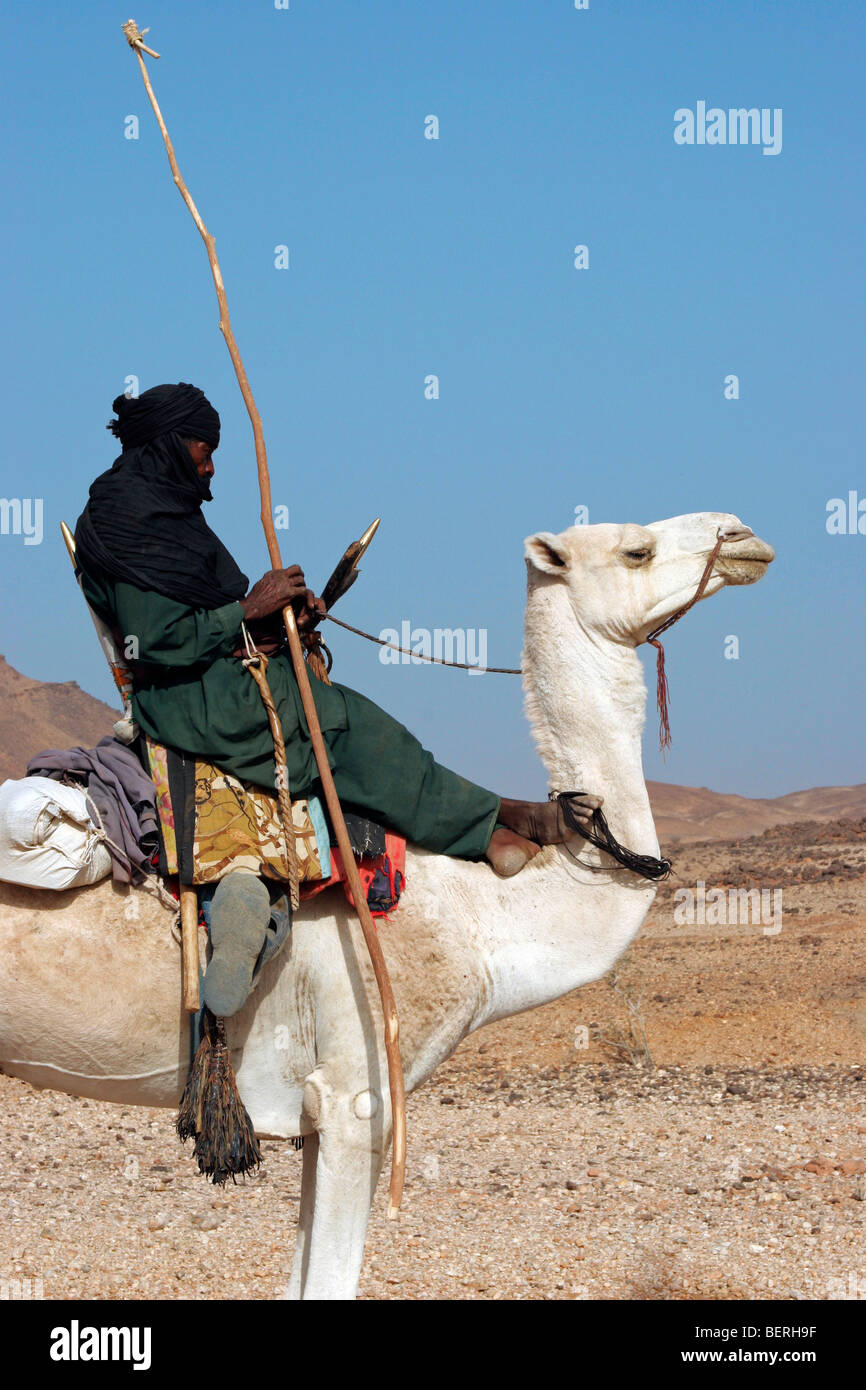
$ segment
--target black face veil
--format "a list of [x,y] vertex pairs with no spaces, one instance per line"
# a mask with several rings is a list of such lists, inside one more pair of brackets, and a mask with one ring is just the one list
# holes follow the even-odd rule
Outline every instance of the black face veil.
[[200,439],[215,448],[219,443],[220,419],[202,391],[187,383],[154,387],[135,398],[117,397],[112,406],[118,418],[106,426],[121,440],[122,452],[111,467],[91,485],[88,502],[75,528],[77,560],[85,572],[125,582],[196,607],[213,609],[245,596],[249,583],[224,545],[206,524],[200,503],[211,498],[208,478],[200,478],[184,439]]

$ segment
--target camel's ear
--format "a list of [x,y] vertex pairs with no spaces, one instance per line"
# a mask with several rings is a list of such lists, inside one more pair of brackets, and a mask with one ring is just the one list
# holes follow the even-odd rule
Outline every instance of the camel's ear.
[[569,554],[562,542],[561,538],[547,532],[542,532],[529,537],[525,541],[525,557],[528,564],[548,575],[561,575],[567,570],[569,562]]

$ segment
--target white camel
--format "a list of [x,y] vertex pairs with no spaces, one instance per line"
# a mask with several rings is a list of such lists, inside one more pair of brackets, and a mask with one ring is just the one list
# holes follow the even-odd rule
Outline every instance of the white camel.
[[[775,552],[732,515],[703,512],[643,526],[602,524],[534,535],[525,544],[528,579],[523,666],[527,714],[553,790],[589,789],[602,795],[613,836],[634,852],[659,855],[642,769],[641,744],[646,695],[637,645],[693,595],[720,528],[726,537],[704,595],[760,579]],[[240,1091],[260,1137],[306,1136],[298,1232],[288,1298],[351,1299],[356,1294],[370,1209],[392,1130],[379,998],[358,924],[340,892],[322,894],[296,916],[287,946],[265,969],[245,1009],[228,1024]],[[539,1006],[603,975],[636,935],[653,901],[655,886],[630,871],[612,871],[612,860],[575,835],[567,844],[545,848],[516,878],[500,880],[486,863],[470,863],[409,848],[404,900],[379,932],[398,1004],[407,1092],[420,1086],[468,1034],[485,1024]],[[107,882],[57,895],[0,884],[0,1067],[34,1085],[128,1105],[176,1107],[190,1063],[190,1025],[180,1005],[179,951],[169,931],[170,913],[143,890],[122,891]]]

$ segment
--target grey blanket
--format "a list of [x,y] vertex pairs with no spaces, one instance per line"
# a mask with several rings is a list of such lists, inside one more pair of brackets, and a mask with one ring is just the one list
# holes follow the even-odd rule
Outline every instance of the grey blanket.
[[[85,786],[107,836],[114,881],[139,884],[146,874],[153,872],[151,861],[160,841],[155,786],[132,750],[111,736],[106,736],[93,750],[77,747],[66,750],[47,750],[32,758],[27,765],[27,774],[42,776]],[[99,823],[91,808],[94,823]]]

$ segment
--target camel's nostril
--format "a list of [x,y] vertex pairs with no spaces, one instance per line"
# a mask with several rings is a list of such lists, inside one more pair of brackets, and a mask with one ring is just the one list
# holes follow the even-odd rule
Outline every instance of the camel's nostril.
[[753,531],[748,527],[728,528],[720,527],[718,531],[718,538],[724,541],[731,542],[747,539],[754,535]]

